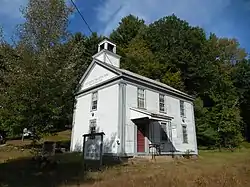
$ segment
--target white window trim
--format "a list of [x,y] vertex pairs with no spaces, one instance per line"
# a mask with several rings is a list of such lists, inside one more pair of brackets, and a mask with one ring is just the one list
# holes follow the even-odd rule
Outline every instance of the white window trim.
[[[161,93],[159,93],[159,112],[161,113],[165,113],[166,114],[167,112],[167,108],[166,105],[167,107],[166,103],[167,105],[166,100],[166,95]],[[160,102],[160,97],[162,94],[164,101],[163,105],[164,103],[164,111],[161,111]]]
[[[96,91],[94,92],[92,92],[91,99],[91,110],[89,111],[96,111],[98,106],[98,97],[98,91]],[[97,97],[96,100],[97,100],[97,104],[95,109],[93,109],[93,100],[94,102],[93,97],[96,92],[97,95],[97,96],[95,97]]]
[[[185,118],[186,116],[185,103],[185,101],[181,100],[179,100],[180,116]],[[182,116],[181,107],[181,102],[183,102],[183,113],[184,113]]]
[[[184,144],[188,144],[189,140],[187,139],[189,139],[188,136],[188,129],[186,124],[182,124],[181,128],[182,126],[182,143]],[[184,138],[183,127],[186,127],[186,132],[187,140],[188,141],[184,142]]]
[[[146,109],[146,90],[144,88],[138,87],[137,90],[137,107],[141,109]],[[143,97],[144,101],[144,106],[143,107],[139,107],[139,90],[143,90],[143,91],[144,99]]]
[[93,119],[89,120],[89,133],[91,133],[92,122],[94,122],[95,132],[97,129],[96,130],[97,126],[97,120],[96,119]]

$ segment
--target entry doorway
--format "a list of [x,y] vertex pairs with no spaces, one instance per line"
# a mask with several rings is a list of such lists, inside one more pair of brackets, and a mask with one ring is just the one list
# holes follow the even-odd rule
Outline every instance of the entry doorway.
[[145,145],[146,147],[145,140],[148,135],[148,121],[145,120],[144,122],[144,120],[138,123],[136,123],[137,127],[137,152],[140,153],[144,153],[146,152]]
[[145,152],[145,125],[143,124],[138,124],[137,127],[137,152]]

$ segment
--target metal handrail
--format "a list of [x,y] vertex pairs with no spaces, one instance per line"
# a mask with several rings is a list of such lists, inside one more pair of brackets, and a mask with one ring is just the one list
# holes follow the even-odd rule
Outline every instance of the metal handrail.
[[152,159],[155,159],[156,154],[157,156],[157,150],[160,156],[161,154],[161,146],[165,144],[163,143],[152,143],[150,144],[149,145],[149,150],[151,148],[155,148],[155,151],[152,152]]

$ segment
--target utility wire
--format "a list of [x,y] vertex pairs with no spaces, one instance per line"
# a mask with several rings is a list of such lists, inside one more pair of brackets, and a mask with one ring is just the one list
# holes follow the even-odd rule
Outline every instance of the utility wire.
[[71,0],[71,1],[73,5],[76,9],[80,16],[87,26],[90,32],[93,34],[93,31],[91,29],[89,25],[82,14],[81,13],[77,6],[76,5],[73,0]]
[[[90,32],[93,34],[93,32],[89,25],[82,14],[81,13],[77,6],[74,2],[73,0],[71,0],[71,1],[73,5],[76,9],[80,16],[87,26]],[[106,53],[105,54],[105,55],[109,61],[112,66],[113,66],[113,63],[112,62]]]

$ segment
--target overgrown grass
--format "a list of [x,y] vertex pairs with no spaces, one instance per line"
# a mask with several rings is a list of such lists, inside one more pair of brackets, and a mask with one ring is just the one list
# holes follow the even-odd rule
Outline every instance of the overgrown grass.
[[[156,161],[136,159],[125,165],[114,166],[106,169],[100,172],[84,172],[83,166],[82,155],[73,153],[59,154],[54,158],[59,164],[50,164],[43,168],[39,167],[37,161],[33,160],[28,150],[22,149],[22,145],[18,148],[14,148],[10,146],[0,148],[0,168],[0,186],[17,187],[48,187],[52,186],[57,187],[94,186],[107,187],[122,186],[126,187],[133,186],[139,187],[143,186],[162,187],[203,187],[207,186],[218,187],[224,186],[231,187],[245,187],[250,186],[250,149],[238,149],[233,152],[229,151],[225,151],[219,152],[215,150],[211,151],[200,151],[198,159],[175,159],[163,157],[157,157]],[[55,142],[62,138],[53,137]],[[47,140],[51,140],[49,136]]]
[[198,187],[211,186],[215,187],[228,186],[241,186],[243,187],[250,186],[250,150],[244,149],[232,152],[201,151],[199,159],[195,160],[189,159],[182,159],[174,160],[170,158],[158,157],[156,161],[152,161],[148,160],[143,162],[136,160],[125,166],[117,166],[105,169],[101,172],[84,172],[81,154],[66,154],[58,155],[55,159],[59,161],[58,165],[52,165],[42,169],[36,166],[36,162],[29,158],[31,157],[11,160],[4,163],[0,164],[0,186],[17,187],[25,186],[26,187],[58,186],[62,187],[85,186],[100,186],[104,187],[125,186],[123,187],[132,186],[156,186],[161,187],[165,186],[186,187]]
[[[165,186],[186,187],[196,187],[210,186],[214,187],[229,186],[250,186],[250,157],[249,159],[250,151],[248,150],[243,150],[232,153],[230,152],[201,152],[200,158],[197,160],[182,160],[160,159],[156,162],[140,163],[124,167],[118,167],[110,169],[105,172],[93,175],[99,180],[92,186],[103,186],[107,187],[112,186],[138,186],[136,187],[145,186],[157,186],[161,187]],[[90,186],[84,184],[81,186]]]
[[[30,157],[25,157],[17,159],[9,160],[1,164],[0,165],[0,186],[17,187],[41,187],[60,186],[66,184],[76,184],[82,181],[89,182],[85,178],[86,175],[83,173],[81,161],[81,155],[77,154],[63,154],[54,158],[59,164],[50,164],[45,167],[39,167],[38,161],[34,160]],[[81,175],[81,178],[78,176]]]

